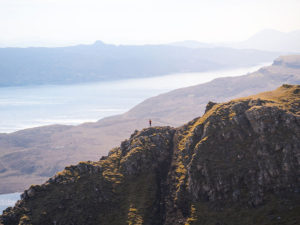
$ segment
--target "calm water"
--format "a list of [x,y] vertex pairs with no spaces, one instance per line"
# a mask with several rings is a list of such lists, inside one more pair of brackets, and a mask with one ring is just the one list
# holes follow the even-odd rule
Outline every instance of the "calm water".
[[37,126],[53,124],[62,124],[75,125],[85,122],[96,121],[104,117],[119,114],[125,112],[129,109],[147,98],[175,89],[207,82],[217,77],[234,76],[242,75],[256,70],[262,66],[271,63],[267,63],[252,67],[230,70],[199,73],[189,73],[173,74],[159,77],[118,81],[111,82],[93,83],[77,85],[45,86],[21,87],[14,87],[0,88],[0,133],[11,132],[18,130]]
[[13,193],[11,194],[4,194],[0,195],[0,214],[2,214],[2,211],[8,207],[10,206],[14,206],[14,205],[20,198],[20,194],[22,193]]

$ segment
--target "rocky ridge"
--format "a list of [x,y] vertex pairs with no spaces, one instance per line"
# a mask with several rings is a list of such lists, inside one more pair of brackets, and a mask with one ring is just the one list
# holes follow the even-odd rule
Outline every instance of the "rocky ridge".
[[162,224],[166,225],[177,224],[238,224],[296,224],[300,219],[299,195],[300,187],[300,85],[284,85],[274,91],[235,100],[221,104],[209,103],[205,114],[178,128],[166,127],[153,127],[134,132],[129,139],[122,142],[120,147],[112,149],[108,155],[95,162],[81,162],[75,166],[69,166],[42,185],[32,186],[22,194],[22,200],[18,201],[14,208],[6,209],[0,219],[0,224],[117,224]]

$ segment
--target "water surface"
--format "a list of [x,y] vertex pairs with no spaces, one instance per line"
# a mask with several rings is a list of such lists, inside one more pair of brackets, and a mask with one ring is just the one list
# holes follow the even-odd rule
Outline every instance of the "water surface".
[[15,203],[19,200],[20,200],[20,194],[22,193],[13,193],[9,194],[1,194],[0,197],[0,214],[2,214],[2,211],[8,207],[13,206],[14,206]]
[[243,75],[247,73],[255,71],[263,65],[267,65],[271,63],[266,63],[260,65],[251,67],[227,70],[197,73],[187,73],[173,74],[157,77],[106,82],[90,83],[73,85],[10,87],[0,88],[0,133],[16,131],[22,129],[39,126],[53,124],[59,124],[74,125],[86,122],[96,121],[104,117],[123,113],[144,100],[150,97],[175,89],[207,82],[219,77],[236,76]]

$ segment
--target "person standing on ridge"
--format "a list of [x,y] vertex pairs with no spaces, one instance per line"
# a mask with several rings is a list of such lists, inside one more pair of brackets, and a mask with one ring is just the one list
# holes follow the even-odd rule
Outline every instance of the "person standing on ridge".
[[152,120],[150,119],[149,119],[149,124],[150,128],[152,124]]

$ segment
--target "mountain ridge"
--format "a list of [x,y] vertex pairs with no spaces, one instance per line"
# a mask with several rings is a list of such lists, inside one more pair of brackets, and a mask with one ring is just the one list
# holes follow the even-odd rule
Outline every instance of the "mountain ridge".
[[187,47],[190,48],[197,48],[206,47],[210,48],[221,47],[228,47],[238,49],[252,49],[268,51],[273,51],[282,52],[282,54],[287,54],[298,53],[300,52],[300,48],[298,40],[300,39],[300,30],[296,30],[288,32],[282,32],[277,30],[271,29],[265,29],[256,33],[246,40],[237,42],[210,43],[205,43],[197,41],[189,40],[170,43],[170,45]]
[[32,186],[22,194],[22,200],[16,203],[16,207],[6,209],[0,219],[0,224],[8,225],[19,224],[153,224],[177,225],[198,224],[295,224],[299,219],[299,175],[300,162],[298,158],[300,146],[300,85],[289,85],[285,84],[275,90],[218,104],[210,103],[204,115],[191,121],[179,128],[165,127],[152,127],[135,132],[118,147],[111,150],[108,155],[95,162],[81,162],[77,165],[67,167],[42,185]]
[[208,48],[196,49],[164,45],[145,45],[141,46],[127,45],[118,45],[107,44],[98,41],[91,45],[80,45],[67,47],[47,48],[40,47],[26,48],[0,48],[0,70],[2,75],[0,78],[0,86],[48,85],[69,84],[106,81],[148,77],[163,75],[174,73],[191,72],[199,72],[219,69],[243,67],[269,61],[278,56],[279,53],[251,50],[240,50],[229,48],[218,48],[212,49]]
[[265,29],[255,34],[247,40],[239,43],[235,43],[227,46],[229,46],[240,49],[247,48],[255,49],[276,51],[291,52],[300,52],[300,45],[299,45],[297,40],[299,40],[300,34],[300,30],[296,30],[288,32],[282,32],[272,29]]

